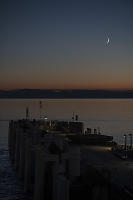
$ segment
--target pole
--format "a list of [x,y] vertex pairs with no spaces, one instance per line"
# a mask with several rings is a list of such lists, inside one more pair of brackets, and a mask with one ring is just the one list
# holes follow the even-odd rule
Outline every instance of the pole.
[[39,102],[40,106],[40,120],[42,117],[42,101]]
[[127,156],[127,151],[126,153],[127,147],[127,136],[128,135],[124,134],[125,142],[125,159]]
[[132,149],[132,134],[129,134],[130,138],[130,149]]
[[73,111],[72,121],[74,122],[74,115],[75,115]]
[[29,119],[29,109],[30,108],[26,107],[26,119]]

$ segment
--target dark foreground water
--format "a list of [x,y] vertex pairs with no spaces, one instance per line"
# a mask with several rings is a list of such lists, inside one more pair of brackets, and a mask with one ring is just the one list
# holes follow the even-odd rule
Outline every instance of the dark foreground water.
[[31,195],[28,194],[24,194],[23,189],[23,185],[19,179],[18,178],[16,173],[12,167],[12,166],[10,162],[8,151],[7,147],[3,147],[1,148],[0,149],[0,199],[3,200],[32,200],[32,199]]

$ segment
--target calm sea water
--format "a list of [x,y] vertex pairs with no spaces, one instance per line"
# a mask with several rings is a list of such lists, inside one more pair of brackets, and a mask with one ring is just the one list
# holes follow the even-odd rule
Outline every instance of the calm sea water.
[[99,128],[103,134],[112,135],[114,136],[114,140],[119,143],[123,143],[124,141],[123,135],[125,134],[133,133],[133,99],[10,99],[12,100],[6,99],[1,99],[0,102],[0,146],[7,146],[8,124],[9,120],[16,119],[20,119],[25,118],[25,113],[26,107],[30,107],[29,108],[30,119],[36,118],[40,118],[40,110],[39,101],[42,100],[42,106],[41,115],[43,118],[46,114],[49,120],[66,120],[71,121],[73,112],[79,116],[79,120],[83,122],[85,127],[95,128]]

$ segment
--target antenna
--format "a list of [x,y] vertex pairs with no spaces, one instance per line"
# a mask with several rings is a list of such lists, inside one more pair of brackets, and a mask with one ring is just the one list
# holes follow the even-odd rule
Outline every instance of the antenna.
[[30,108],[26,107],[26,118],[28,121],[29,117],[29,109]]
[[74,111],[72,117],[73,123],[74,121],[74,115],[75,117]]
[[40,120],[42,117],[42,101],[39,102],[40,108]]

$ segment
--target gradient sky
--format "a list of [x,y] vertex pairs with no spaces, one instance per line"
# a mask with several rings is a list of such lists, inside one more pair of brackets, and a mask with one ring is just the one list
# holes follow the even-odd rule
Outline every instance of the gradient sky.
[[[0,3],[0,83],[0,89],[19,89],[24,88],[57,89],[133,89],[133,0],[92,0],[88,1],[82,0],[61,1],[27,0],[1,0]],[[108,36],[110,39],[110,43],[108,46],[106,43]]]

